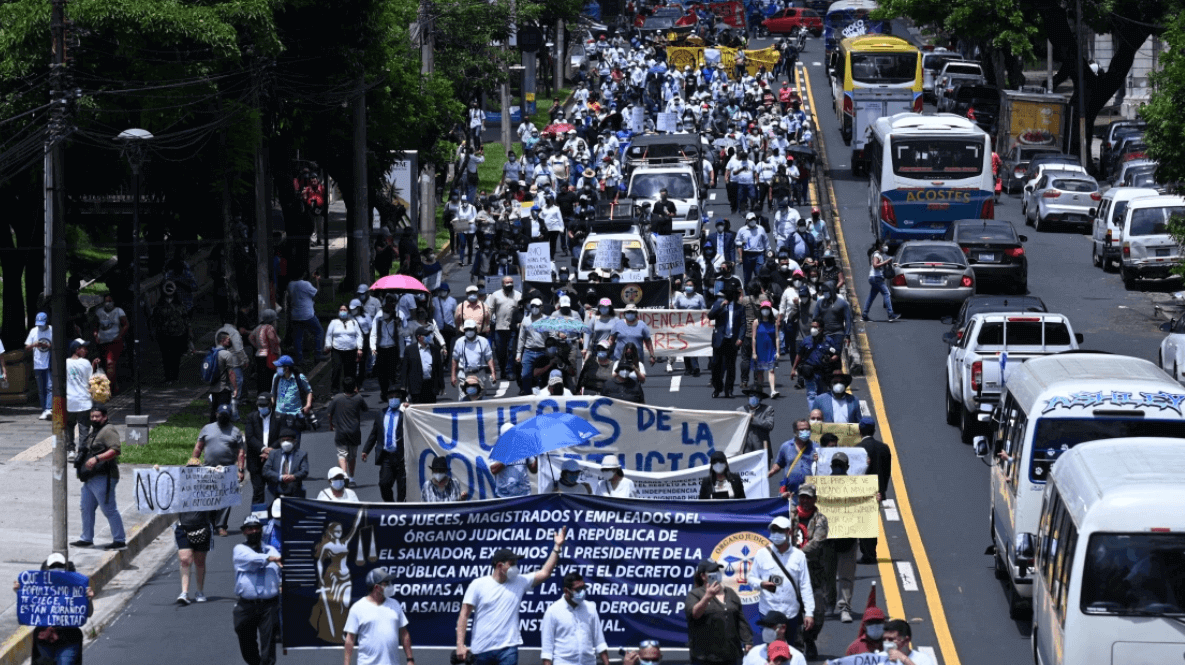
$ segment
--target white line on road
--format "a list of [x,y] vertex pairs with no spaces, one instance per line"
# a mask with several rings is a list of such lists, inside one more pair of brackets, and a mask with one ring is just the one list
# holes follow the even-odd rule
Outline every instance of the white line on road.
[[902,586],[905,591],[918,591],[917,579],[914,574],[913,568],[910,562],[906,561],[900,561],[896,563]]
[[818,61],[814,61],[810,64],[813,66],[822,66],[822,63]]
[[51,436],[28,448],[14,456],[10,461],[17,462],[30,462],[39,460],[52,452],[55,440],[55,436]]
[[860,400],[860,411],[862,417],[871,417],[871,411],[866,401],[867,400]]
[[683,377],[678,375],[671,378],[670,392],[678,392],[680,389],[681,381]]
[[508,389],[510,385],[510,381],[500,381],[498,387],[495,397],[498,398],[504,396]]
[[892,522],[900,521],[900,516],[894,499],[886,499],[882,501],[882,505],[886,521],[894,521]]
[[709,200],[713,201],[717,200],[716,199],[717,194],[715,192],[711,192],[709,195]]

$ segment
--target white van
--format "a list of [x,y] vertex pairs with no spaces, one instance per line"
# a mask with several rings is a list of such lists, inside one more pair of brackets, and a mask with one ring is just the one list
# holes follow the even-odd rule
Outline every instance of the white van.
[[1045,493],[1039,526],[1035,571],[1032,646],[1036,664],[1121,663],[1128,665],[1157,665],[1181,662],[1185,646],[1185,554],[1185,445],[1177,438],[1129,438],[1085,443],[1064,454],[1053,468]]
[[1010,374],[1000,404],[990,417],[993,446],[983,437],[975,437],[976,454],[985,459],[991,454],[990,529],[993,542],[987,553],[995,556],[996,575],[1011,582],[1007,585],[1011,618],[1019,618],[1033,591],[1033,563],[1042,492],[1051,467],[1058,457],[1080,442],[1115,438],[1149,436],[1185,438],[1185,390],[1151,362],[1138,358],[1102,353],[1068,352],[1027,361]]
[[1109,269],[1111,262],[1119,262],[1121,246],[1120,244],[1123,222],[1128,204],[1132,199],[1147,196],[1155,196],[1159,194],[1156,189],[1129,187],[1115,187],[1108,190],[1103,196],[1097,208],[1093,210],[1091,259],[1092,264],[1105,270]]
[[1133,200],[1128,206],[1124,219],[1121,239],[1120,276],[1126,286],[1130,287],[1136,279],[1145,277],[1162,278],[1169,276],[1173,268],[1181,262],[1181,248],[1169,232],[1168,223],[1172,217],[1185,217],[1185,198],[1178,196],[1156,196]]

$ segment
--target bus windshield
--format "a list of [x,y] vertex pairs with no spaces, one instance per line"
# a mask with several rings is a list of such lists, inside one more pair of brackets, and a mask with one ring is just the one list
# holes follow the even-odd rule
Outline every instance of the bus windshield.
[[1156,420],[1132,417],[1128,418],[1042,418],[1037,421],[1033,442],[1029,473],[1029,481],[1035,483],[1045,483],[1054,462],[1069,449],[1081,442],[1116,438],[1141,437],[1185,438],[1185,420]]
[[1083,613],[1150,616],[1185,616],[1185,533],[1142,533],[1116,534],[1098,533],[1091,536],[1085,558],[1085,565],[1082,579],[1081,608]]
[[896,176],[914,179],[957,179],[972,178],[982,175],[984,167],[984,142],[982,138],[951,139],[943,138],[891,138],[892,170]]
[[916,79],[916,72],[918,53],[870,53],[852,52],[850,56],[851,66],[851,74],[853,82],[864,84],[895,84],[911,82]]

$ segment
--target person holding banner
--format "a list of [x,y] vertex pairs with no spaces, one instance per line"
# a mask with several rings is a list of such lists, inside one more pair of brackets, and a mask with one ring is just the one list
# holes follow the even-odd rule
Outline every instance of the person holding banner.
[[617,455],[606,455],[601,462],[601,478],[602,482],[598,489],[597,495],[622,498],[638,498],[636,487],[632,480],[624,477],[624,473]]
[[[178,521],[174,528],[174,537],[178,552],[181,583],[181,592],[175,601],[182,606],[188,606],[191,602],[189,591],[191,567],[196,568],[196,590],[193,600],[200,603],[205,603],[204,586],[206,574],[206,558],[212,546],[213,525],[212,520],[213,511],[186,511],[178,514]],[[187,461],[186,467],[201,467],[201,461],[196,458],[192,458]]]
[[[35,626],[33,633],[33,647],[31,656],[33,663],[50,663],[54,665],[81,665],[84,635],[80,627],[58,626]],[[74,571],[73,565],[68,563],[64,555],[60,553],[52,553],[40,567],[42,571]],[[88,584],[86,593],[87,599],[87,618],[93,615],[93,606],[94,588]],[[22,583],[18,580],[13,585],[13,592],[19,592]]]
[[520,627],[519,610],[526,591],[551,577],[566,539],[567,525],[558,531],[554,538],[555,545],[542,567],[530,576],[522,575],[518,565],[520,556],[510,549],[500,549],[493,553],[491,574],[472,581],[465,592],[456,627],[456,657],[458,662],[465,662],[470,652],[465,641],[470,615],[473,619],[471,646],[475,656],[474,665],[518,665],[518,648],[523,642]]
[[709,499],[745,499],[744,483],[738,474],[731,472],[726,454],[721,450],[716,450],[711,453],[710,460],[710,469],[707,477],[702,481],[698,498],[702,500]]
[[[237,466],[239,483],[243,481],[246,468],[246,444],[244,434],[231,423],[232,415],[231,404],[222,404],[216,409],[216,422],[205,425],[200,431],[191,457],[201,459],[204,453],[205,465],[211,467]],[[215,511],[214,522],[220,536],[226,537],[231,508],[227,507]]]
[[704,559],[697,565],[692,587],[685,600],[685,614],[688,626],[688,643],[692,665],[734,665],[740,662],[745,653],[749,651],[753,643],[752,629],[745,618],[741,599],[735,590],[723,584],[723,573],[719,564],[711,559]]
[[370,453],[381,440],[382,445],[379,449],[375,461],[379,468],[379,487],[382,500],[386,502],[394,502],[396,496],[393,488],[397,480],[399,484],[398,499],[400,503],[406,501],[407,486],[404,447],[403,420],[404,399],[407,394],[405,390],[397,388],[389,393],[387,408],[377,417],[362,451],[361,459],[365,463]]

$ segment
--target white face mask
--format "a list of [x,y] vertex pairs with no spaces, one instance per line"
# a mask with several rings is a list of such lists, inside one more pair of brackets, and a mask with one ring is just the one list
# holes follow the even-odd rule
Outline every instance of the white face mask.
[[281,444],[281,448],[284,453],[290,453],[294,448],[294,442],[290,441],[282,441]]
[[765,644],[769,644],[777,640],[777,633],[776,629],[766,628],[762,628],[762,639]]
[[477,334],[475,330],[469,330],[465,331],[465,337],[470,340],[474,339],[475,338]]
[[507,569],[507,581],[513,581],[519,578],[520,572],[517,566],[513,566]]
[[616,474],[616,471],[611,470],[601,470],[601,478],[606,481],[611,481]]
[[820,418],[812,418],[808,421],[812,424],[822,424],[823,422],[824,421]]
[[727,467],[726,463],[714,463],[712,466],[712,470],[718,474],[723,473]]
[[332,489],[340,491],[340,490],[344,489],[346,482],[344,479],[335,479],[330,481],[330,485]]
[[618,372],[618,376],[622,378],[628,378],[630,373],[628,370],[619,370]]
[[818,335],[819,331],[819,328],[813,326],[810,330],[810,336],[814,336]]
[[845,391],[845,385],[841,383],[836,383],[832,385],[832,392],[837,395],[843,394]]
[[897,643],[889,641],[885,641],[883,644],[883,651],[886,653],[892,650],[897,649]]
[[437,481],[435,482],[440,482],[444,480],[448,477],[447,473],[440,472],[432,473],[432,480]]
[[771,533],[768,539],[775,545],[781,545],[785,543],[787,539],[787,535],[784,533],[775,532]]

